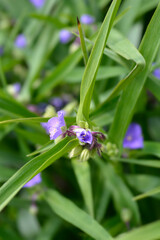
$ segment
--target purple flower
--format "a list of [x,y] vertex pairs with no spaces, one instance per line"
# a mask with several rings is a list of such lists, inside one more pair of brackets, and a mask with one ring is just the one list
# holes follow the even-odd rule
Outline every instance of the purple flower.
[[140,125],[136,123],[131,123],[133,124],[130,124],[126,133],[123,143],[123,147],[125,148],[134,149],[143,148],[143,141],[142,130]]
[[95,19],[95,18],[88,14],[85,14],[81,16],[80,21],[82,24],[87,24],[88,25],[94,23]]
[[42,7],[44,5],[45,1],[46,0],[30,0],[31,3],[38,9]]
[[50,119],[49,119],[47,123],[43,124],[43,126],[50,135],[50,140],[54,140],[55,139],[62,134],[62,132],[61,127],[65,126],[64,115],[64,111],[58,111],[58,117],[54,117]]
[[23,34],[19,34],[21,35],[18,35],[15,41],[15,46],[18,48],[25,48],[27,44],[27,42],[26,38]]
[[88,130],[88,131],[82,128],[75,128],[73,131],[75,132],[78,139],[82,142],[90,144],[92,143],[93,137],[91,131]]
[[160,79],[160,68],[158,68],[153,71],[153,75],[157,78]]
[[21,88],[21,84],[17,82],[18,83],[14,83],[13,86],[15,94],[18,94],[20,92]]
[[41,177],[40,173],[39,173],[35,176],[28,182],[22,187],[27,188],[29,188],[34,186],[40,183],[41,183],[42,180]]
[[68,30],[62,29],[59,34],[60,41],[62,44],[66,44],[67,43],[71,40],[72,36],[72,35]]
[[57,110],[59,110],[63,108],[64,104],[64,103],[63,99],[58,97],[55,97],[51,99],[50,102],[56,109]]
[[1,45],[0,47],[0,55],[1,57],[4,53],[4,49]]

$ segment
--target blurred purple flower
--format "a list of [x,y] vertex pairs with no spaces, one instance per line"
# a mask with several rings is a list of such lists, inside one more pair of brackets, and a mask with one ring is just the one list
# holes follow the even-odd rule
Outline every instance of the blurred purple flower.
[[38,9],[42,7],[44,5],[45,1],[46,0],[30,0],[31,3]]
[[160,79],[160,68],[158,68],[153,71],[153,75],[157,78]]
[[64,104],[64,102],[62,98],[58,97],[55,97],[51,99],[50,102],[56,109],[57,110],[59,110],[63,108]]
[[87,24],[88,25],[94,23],[95,19],[95,18],[88,14],[85,14],[81,16],[80,21],[82,24]]
[[25,48],[27,44],[27,42],[26,38],[23,34],[19,34],[16,39],[15,42],[15,46],[18,48]]
[[28,110],[35,113],[39,114],[39,110],[37,105],[32,104],[28,104],[27,107]]
[[134,149],[143,148],[144,144],[143,146],[143,141],[142,130],[140,125],[136,123],[131,123],[133,124],[130,124],[126,133],[123,143],[123,147],[125,148]]
[[21,88],[21,84],[17,82],[18,83],[14,83],[13,86],[15,94],[18,94],[20,92]]
[[72,35],[68,30],[62,29],[59,34],[60,41],[62,44],[66,44],[67,43],[71,40],[72,36]]
[[1,57],[4,53],[4,49],[1,45],[0,47],[0,55]]
[[54,117],[50,119],[49,119],[47,123],[43,123],[43,125],[42,125],[45,129],[50,135],[50,140],[54,140],[55,139],[62,134],[62,132],[61,127],[65,126],[64,115],[64,111],[58,111],[58,117]]
[[91,131],[86,131],[85,129],[81,128],[75,128],[73,131],[75,132],[78,139],[82,142],[90,144],[92,143],[93,137]]
[[41,176],[39,172],[36,176],[35,176],[28,182],[23,186],[25,188],[29,188],[34,186],[42,182]]

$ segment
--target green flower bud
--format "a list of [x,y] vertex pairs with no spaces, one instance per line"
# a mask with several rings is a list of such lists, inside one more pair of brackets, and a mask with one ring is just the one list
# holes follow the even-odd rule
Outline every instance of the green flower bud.
[[85,162],[83,161],[87,161],[90,157],[90,151],[88,149],[84,149],[81,154],[80,157],[80,161]]
[[69,154],[69,158],[73,158],[79,156],[81,154],[82,150],[82,146],[79,145],[77,146],[71,150],[71,152]]
[[43,117],[52,117],[56,115],[56,112],[54,107],[50,105],[48,105],[45,110],[45,114],[44,112]]
[[121,213],[121,217],[122,221],[127,222],[129,222],[131,219],[132,215],[131,211],[127,208],[123,208],[125,209],[122,209]]
[[119,152],[117,148],[116,144],[112,144],[111,142],[108,142],[106,145],[107,154],[112,157],[116,156],[118,153]]

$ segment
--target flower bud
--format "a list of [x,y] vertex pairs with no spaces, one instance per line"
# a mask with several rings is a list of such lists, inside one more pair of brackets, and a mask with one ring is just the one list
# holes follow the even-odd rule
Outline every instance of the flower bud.
[[54,107],[50,105],[48,105],[45,110],[45,114],[44,112],[43,117],[52,117],[56,115],[56,112]]
[[38,208],[36,204],[37,203],[32,203],[29,209],[29,211],[32,215],[36,215],[38,212]]
[[73,158],[79,156],[81,154],[82,150],[82,146],[80,145],[77,146],[71,150],[71,152],[69,154],[69,158]]
[[84,149],[81,154],[80,157],[80,161],[85,162],[83,161],[87,161],[90,157],[90,151],[88,149]]
[[129,222],[131,219],[132,215],[131,211],[127,208],[123,208],[125,209],[122,209],[121,214],[121,219],[125,222]]

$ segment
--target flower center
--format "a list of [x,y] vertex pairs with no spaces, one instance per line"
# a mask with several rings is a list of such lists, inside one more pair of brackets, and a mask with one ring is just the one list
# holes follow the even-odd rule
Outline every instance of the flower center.
[[129,141],[132,141],[132,136],[127,136],[127,140]]

